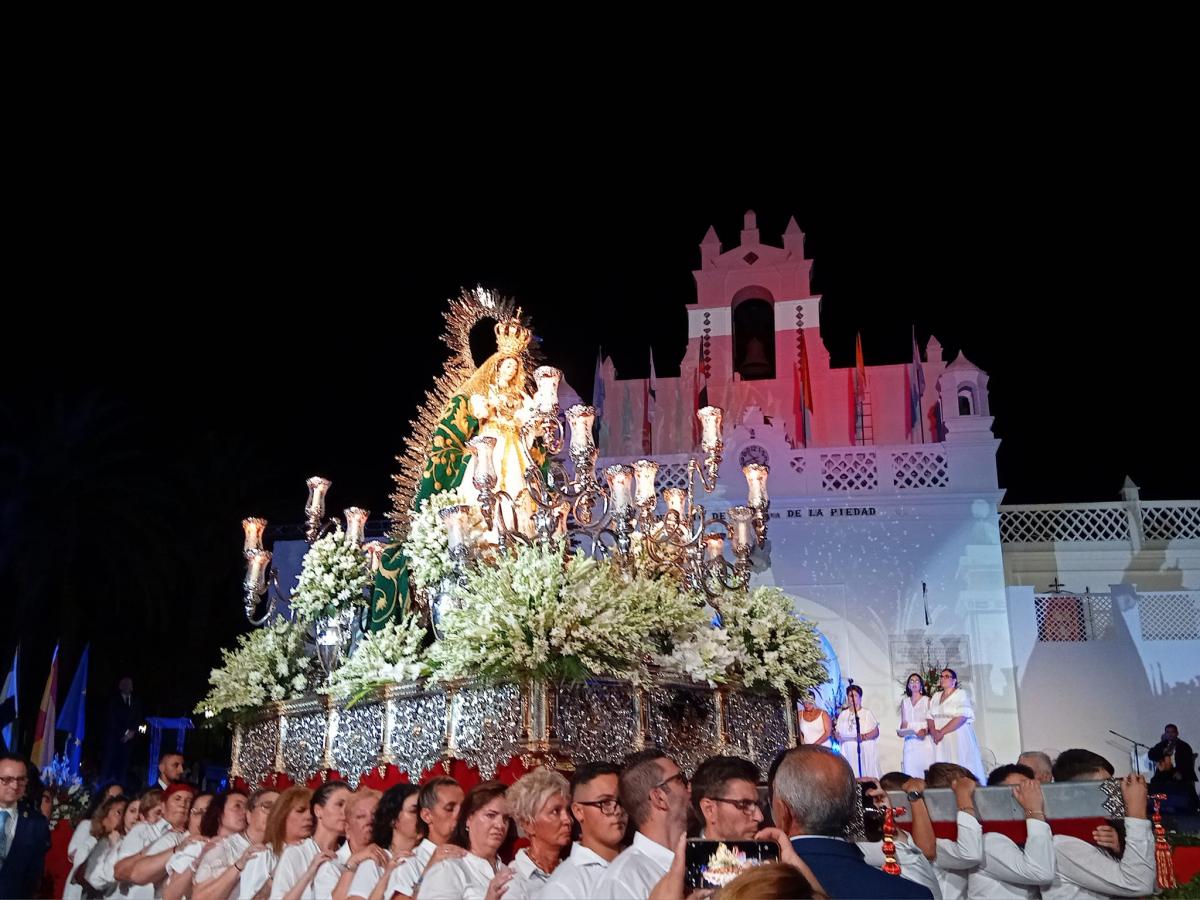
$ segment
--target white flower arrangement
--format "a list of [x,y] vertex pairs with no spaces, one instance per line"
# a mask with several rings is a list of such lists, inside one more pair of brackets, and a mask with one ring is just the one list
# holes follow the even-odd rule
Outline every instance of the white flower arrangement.
[[359,696],[382,684],[413,681],[430,673],[424,658],[424,647],[428,632],[416,616],[408,616],[401,621],[391,622],[378,631],[368,633],[348,660],[335,671],[330,682],[318,690],[337,696]]
[[516,554],[500,556],[493,565],[480,565],[468,573],[466,586],[458,592],[463,606],[444,611],[444,637],[430,648],[429,657],[435,679],[446,681],[462,678],[519,679],[532,676],[554,680],[577,680],[596,675],[635,677],[648,648],[647,637],[657,621],[657,611],[624,580],[616,566],[577,555],[565,559],[561,543],[520,548]]
[[729,592],[722,596],[720,607],[724,626],[729,635],[729,644],[735,655],[734,671],[747,687],[759,686],[785,693],[791,688],[804,690],[828,680],[825,661],[813,624],[794,615],[792,598],[776,587],[764,586],[748,592]]
[[307,685],[307,674],[313,660],[303,653],[304,630],[283,619],[271,625],[256,629],[238,638],[238,646],[232,650],[222,650],[222,665],[212,670],[209,679],[211,690],[194,711],[216,714],[260,706],[268,702],[282,700],[304,693]]
[[[453,567],[449,552],[448,535],[439,518],[440,510],[470,502],[461,488],[457,490],[434,494],[422,501],[419,510],[412,515],[409,535],[402,547],[402,552],[406,558],[411,581],[416,589],[431,590],[437,586],[443,578],[451,574]],[[486,528],[478,508],[473,508],[468,543],[475,544]]]
[[335,529],[312,544],[304,558],[296,587],[289,602],[297,623],[313,621],[317,617],[332,615],[349,607],[365,603],[363,591],[372,579],[367,569],[366,555],[356,542],[347,539],[343,531]]

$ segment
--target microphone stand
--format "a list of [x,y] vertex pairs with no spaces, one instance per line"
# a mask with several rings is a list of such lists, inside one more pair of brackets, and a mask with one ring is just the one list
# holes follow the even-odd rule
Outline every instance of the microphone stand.
[[1140,747],[1149,750],[1151,747],[1126,736],[1111,730],[1108,731],[1110,733],[1132,744],[1133,746],[1133,754],[1135,765],[1135,770],[1136,774],[1140,775],[1140,763],[1138,755],[1136,751]]
[[[856,735],[856,746],[858,766],[858,770],[857,774],[859,778],[863,777],[862,770],[862,750],[861,745],[862,741],[861,730],[861,726],[859,716],[859,710],[855,696],[852,691],[848,691],[852,710],[854,714],[854,719]],[[848,683],[853,687],[853,679]]]

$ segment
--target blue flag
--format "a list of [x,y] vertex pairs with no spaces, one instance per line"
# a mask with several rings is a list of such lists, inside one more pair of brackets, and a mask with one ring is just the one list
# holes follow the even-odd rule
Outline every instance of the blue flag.
[[89,644],[84,649],[67,697],[57,720],[57,730],[70,733],[64,754],[73,774],[78,774],[82,744],[85,736]]
[[0,729],[6,749],[10,752],[16,752],[15,733],[15,725],[19,711],[18,702],[18,672],[19,644],[14,653],[12,667],[0,692]]

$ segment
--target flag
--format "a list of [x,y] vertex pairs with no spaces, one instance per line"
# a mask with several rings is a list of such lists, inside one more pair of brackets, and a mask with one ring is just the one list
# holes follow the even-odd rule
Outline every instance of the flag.
[[594,377],[593,392],[593,399],[592,404],[596,412],[596,420],[602,420],[605,400],[605,390],[602,372],[602,348],[598,348]]
[[922,401],[925,388],[925,379],[918,346],[915,336],[915,325],[912,332],[913,372],[910,388],[911,394],[910,400],[912,421],[914,426],[919,425],[922,444],[924,442],[924,427]]
[[18,692],[19,643],[15,650],[11,669],[6,678],[0,697],[0,732],[8,752],[16,752],[17,720],[19,711]]
[[58,646],[56,645],[39,709],[35,730],[31,762],[40,769],[51,764],[55,755],[56,700],[58,667]]
[[812,388],[804,330],[800,329],[797,364],[794,375],[794,396],[796,427],[796,436],[806,448],[810,441],[810,420],[813,410]]
[[69,691],[68,696],[58,717],[57,728],[70,734],[64,754],[69,763],[71,772],[78,775],[82,743],[85,736],[89,645],[84,650]]
[[855,361],[855,437],[857,442],[861,444],[865,442],[864,403],[864,398],[866,386],[866,375],[862,349],[861,334],[856,332]]
[[643,430],[643,448],[645,453],[649,454],[653,452],[652,443],[652,437],[655,421],[656,391],[656,375],[654,366],[653,351],[651,346],[650,351],[650,368],[649,377],[646,385],[644,398],[645,404]]

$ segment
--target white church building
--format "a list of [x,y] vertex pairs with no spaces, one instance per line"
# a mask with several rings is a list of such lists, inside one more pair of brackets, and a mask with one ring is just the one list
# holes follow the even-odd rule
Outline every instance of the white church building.
[[737,245],[725,248],[711,228],[700,246],[696,304],[689,306],[689,342],[679,378],[618,379],[609,360],[600,368],[600,467],[652,455],[661,463],[660,488],[681,480],[694,443],[694,411],[702,401],[726,408],[722,481],[735,495],[708,498],[714,511],[742,501],[740,466],[757,461],[770,465],[770,568],[755,577],[797,597],[797,611],[815,621],[834,648],[843,677],[855,679],[880,721],[882,770],[899,769],[898,705],[904,677],[929,665],[954,667],[974,701],[976,731],[987,765],[1013,761],[1022,749],[1058,750],[1080,746],[1102,752],[1123,772],[1131,767],[1130,746],[1109,730],[1152,745],[1168,720],[1178,724],[1185,739],[1200,740],[1200,501],[1142,502],[1131,482],[1115,502],[1008,507],[996,471],[997,440],[988,400],[988,376],[961,354],[947,361],[935,338],[908,364],[833,368],[819,333],[821,298],[810,291],[811,261],[804,257],[804,237],[793,218],[777,246],[764,242],[749,212]]

